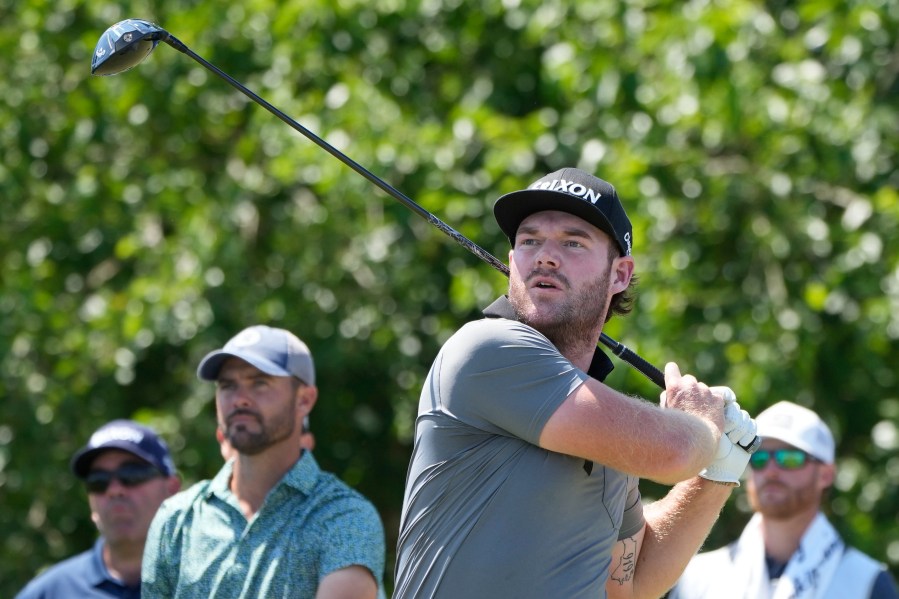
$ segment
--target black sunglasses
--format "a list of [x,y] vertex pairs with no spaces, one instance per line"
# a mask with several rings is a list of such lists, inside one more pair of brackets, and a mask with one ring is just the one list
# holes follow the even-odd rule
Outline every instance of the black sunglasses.
[[122,485],[129,488],[135,487],[155,478],[163,476],[159,470],[151,465],[147,464],[127,463],[113,471],[103,470],[91,470],[84,480],[89,493],[101,494],[106,492],[113,479],[117,479]]
[[776,450],[759,450],[751,454],[749,463],[752,470],[761,470],[765,468],[772,457],[775,463],[779,468],[787,470],[794,470],[802,468],[806,463],[816,460],[804,451],[797,449],[778,449]]

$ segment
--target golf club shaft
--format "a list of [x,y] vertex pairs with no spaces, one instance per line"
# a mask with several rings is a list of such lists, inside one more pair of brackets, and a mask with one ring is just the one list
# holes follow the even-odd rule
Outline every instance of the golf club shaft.
[[192,51],[170,33],[163,41],[190,57],[214,73],[271,113],[374,184],[423,218],[494,268],[508,274],[506,266],[491,254],[448,225],[404,194],[378,177],[275,107],[220,69]]
[[[491,254],[448,225],[404,194],[378,177],[284,113],[223,71],[194,52],[174,36],[167,32],[162,41],[185,54],[222,79],[333,156],[348,166],[430,223],[472,253],[497,270],[508,276],[509,272],[508,267]],[[640,372],[662,389],[666,387],[662,371],[622,344],[602,333],[599,341],[607,346],[614,354]]]

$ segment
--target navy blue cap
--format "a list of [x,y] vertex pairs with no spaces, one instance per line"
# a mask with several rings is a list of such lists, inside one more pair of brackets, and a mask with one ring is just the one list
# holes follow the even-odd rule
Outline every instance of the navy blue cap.
[[287,330],[260,325],[255,325],[245,329],[228,341],[223,348],[209,353],[201,361],[196,373],[201,380],[216,381],[222,365],[230,357],[240,358],[267,374],[274,376],[294,376],[309,386],[315,386],[315,375],[314,366],[310,350],[301,340]]
[[494,204],[494,213],[497,223],[513,245],[519,225],[525,218],[537,212],[550,210],[566,212],[584,219],[609,235],[619,247],[622,255],[631,255],[633,237],[632,226],[613,186],[605,181],[576,168],[564,168],[549,174],[532,183],[527,189],[513,192],[501,196]]
[[151,464],[166,476],[175,475],[176,469],[167,445],[152,429],[131,420],[118,419],[107,423],[93,433],[87,444],[74,455],[70,464],[73,473],[80,478],[86,478],[92,462],[96,456],[106,450],[115,449],[126,451]]

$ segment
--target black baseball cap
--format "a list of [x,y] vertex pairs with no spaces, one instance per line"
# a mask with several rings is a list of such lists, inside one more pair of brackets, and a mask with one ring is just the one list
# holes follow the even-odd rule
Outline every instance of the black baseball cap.
[[613,186],[605,181],[576,168],[563,168],[540,178],[525,189],[503,195],[494,203],[494,213],[497,223],[513,245],[519,225],[527,217],[537,212],[551,210],[566,212],[583,219],[608,234],[618,246],[622,255],[631,255],[633,239],[632,226]]
[[167,445],[153,430],[132,420],[119,419],[107,423],[94,432],[86,445],[73,456],[70,465],[74,474],[81,479],[87,478],[91,464],[97,455],[109,449],[119,449],[130,453],[152,465],[166,476],[174,475],[176,470]]

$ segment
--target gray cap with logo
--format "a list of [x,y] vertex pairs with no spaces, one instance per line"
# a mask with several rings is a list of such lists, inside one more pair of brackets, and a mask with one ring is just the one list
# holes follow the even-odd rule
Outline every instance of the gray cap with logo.
[[309,386],[315,386],[315,371],[311,353],[306,344],[287,330],[260,325],[255,325],[245,329],[228,341],[223,348],[211,352],[202,359],[197,370],[198,377],[203,380],[215,381],[224,362],[231,357],[242,359],[267,374],[274,376],[294,376]]

